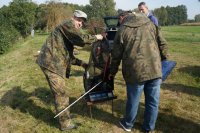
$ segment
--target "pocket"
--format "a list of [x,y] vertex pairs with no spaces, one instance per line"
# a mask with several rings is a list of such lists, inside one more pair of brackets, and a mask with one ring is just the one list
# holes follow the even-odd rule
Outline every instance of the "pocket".
[[61,95],[65,94],[65,89],[64,91],[65,87],[65,80],[60,76],[56,74],[52,73],[48,75],[50,87],[52,89],[53,93],[56,93],[57,95]]

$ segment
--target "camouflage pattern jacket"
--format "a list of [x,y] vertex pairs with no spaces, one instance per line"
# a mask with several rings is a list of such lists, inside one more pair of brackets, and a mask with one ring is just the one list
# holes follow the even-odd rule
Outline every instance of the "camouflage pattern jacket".
[[82,47],[87,43],[91,43],[95,41],[97,41],[96,40],[95,36],[81,34],[81,33],[80,29],[76,29],[72,21],[73,20],[69,20],[62,23],[62,24],[55,28],[55,30],[50,34],[46,40],[46,41],[41,49],[40,53],[36,61],[36,63],[40,66],[45,68],[63,77],[69,77],[70,70],[71,64],[76,65],[81,65],[79,60],[74,57],[73,53],[74,45],[80,46]]
[[168,54],[168,50],[166,40],[163,38],[161,33],[157,27],[144,15],[140,13],[136,14],[134,14],[127,16],[116,34],[114,41],[114,47],[111,54],[112,59],[111,60],[111,74],[114,75],[117,73],[120,62],[122,59],[122,70],[123,76],[127,84],[128,83],[138,83],[149,80],[162,77],[161,67],[161,58],[163,59],[162,60],[167,59]]

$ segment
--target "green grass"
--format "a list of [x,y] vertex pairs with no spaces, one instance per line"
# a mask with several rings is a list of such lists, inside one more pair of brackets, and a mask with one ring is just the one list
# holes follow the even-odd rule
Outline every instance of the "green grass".
[[[5,133],[25,133],[30,132],[43,133],[59,133],[58,122],[54,117],[55,113],[53,97],[43,74],[40,69],[35,63],[35,56],[40,49],[45,40],[48,35],[37,35],[33,38],[28,38],[17,43],[14,46],[10,51],[3,55],[0,55],[0,124],[0,132]],[[176,67],[166,81],[162,84],[161,91],[161,98],[157,123],[155,132],[162,133],[195,133],[200,131],[200,26],[174,26],[170,27],[162,27],[163,32],[169,44],[170,55],[170,59],[178,62]],[[92,110],[93,118],[90,118],[89,112],[85,102],[81,101],[76,104],[70,109],[72,114],[75,115],[74,122],[77,122],[81,124],[77,130],[73,130],[72,133],[107,133],[121,133],[125,132],[118,126],[119,117],[123,117],[125,110],[126,96],[125,85],[120,71],[117,75],[115,81],[115,88],[114,93],[119,97],[114,102],[114,112],[112,116],[111,102],[106,102],[101,104],[93,105]],[[72,102],[84,93],[82,80],[83,68],[72,66],[72,75],[70,79],[66,79],[67,88],[70,93],[70,101]],[[135,126],[135,133],[140,133],[143,119],[144,103],[144,96],[142,96],[138,114]],[[89,52],[81,48],[78,48],[80,53],[80,54],[76,56],[88,62]]]

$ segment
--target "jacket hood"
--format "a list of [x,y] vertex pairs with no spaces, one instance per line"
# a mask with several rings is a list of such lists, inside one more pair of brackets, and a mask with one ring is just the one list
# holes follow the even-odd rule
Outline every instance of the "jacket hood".
[[132,14],[126,17],[123,24],[124,26],[133,27],[139,27],[145,24],[150,22],[149,18],[144,14],[142,13],[134,13],[136,14]]

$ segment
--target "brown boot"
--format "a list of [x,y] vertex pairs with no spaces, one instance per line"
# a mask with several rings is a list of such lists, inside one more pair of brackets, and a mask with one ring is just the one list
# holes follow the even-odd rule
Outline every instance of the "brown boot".
[[69,124],[71,125],[61,125],[60,128],[61,131],[65,131],[75,129],[77,128],[77,125],[73,124]]
[[68,130],[75,129],[78,127],[76,125],[71,123],[71,119],[69,118],[63,117],[65,116],[60,116],[59,119],[60,126],[60,130],[63,131]]

